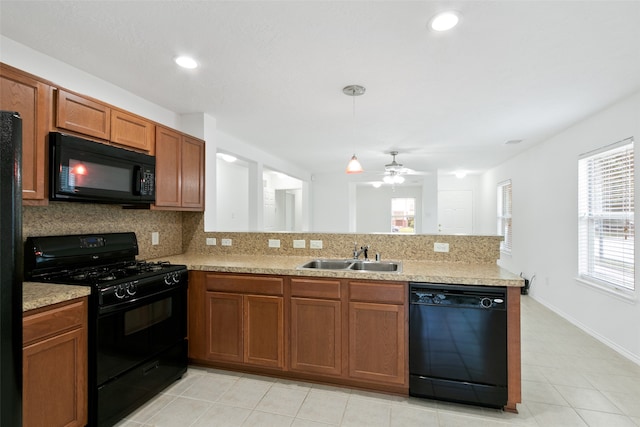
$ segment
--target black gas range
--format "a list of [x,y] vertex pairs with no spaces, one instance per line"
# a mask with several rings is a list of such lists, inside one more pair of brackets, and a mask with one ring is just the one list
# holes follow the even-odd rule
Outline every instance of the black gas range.
[[89,426],[112,426],[186,372],[187,361],[186,323],[188,274],[186,266],[160,262],[137,261],[138,249],[135,233],[106,233],[104,234],[28,237],[25,244],[25,280],[50,283],[88,286],[92,288],[89,307]]

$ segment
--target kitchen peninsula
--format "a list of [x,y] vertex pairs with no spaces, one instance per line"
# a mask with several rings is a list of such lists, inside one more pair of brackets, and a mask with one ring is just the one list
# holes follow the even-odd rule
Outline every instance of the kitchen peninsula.
[[423,282],[494,287],[505,287],[507,295],[507,348],[508,400],[504,410],[515,412],[521,399],[520,368],[520,289],[523,279],[502,269],[494,263],[452,263],[403,259],[401,272],[366,272],[347,270],[306,270],[297,268],[311,258],[304,256],[240,255],[221,255],[187,253],[162,259],[172,263],[185,264],[190,271],[189,294],[189,358],[194,364],[294,379],[322,382],[405,395],[409,393],[408,370],[408,282]]

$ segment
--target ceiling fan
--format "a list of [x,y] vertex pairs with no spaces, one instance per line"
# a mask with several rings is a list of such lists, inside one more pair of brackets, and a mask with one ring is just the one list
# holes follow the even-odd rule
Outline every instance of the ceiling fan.
[[392,161],[385,165],[385,169],[383,178],[383,182],[394,185],[397,184],[402,184],[405,180],[404,175],[415,174],[419,174],[411,169],[407,168],[402,164],[396,161],[396,156],[400,153],[397,151],[392,151],[388,153],[392,156]]

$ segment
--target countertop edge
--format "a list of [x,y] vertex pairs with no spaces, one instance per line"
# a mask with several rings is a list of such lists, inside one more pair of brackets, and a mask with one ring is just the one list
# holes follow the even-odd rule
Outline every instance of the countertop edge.
[[28,282],[23,282],[22,308],[23,313],[40,308],[75,299],[90,295],[91,291],[91,287],[87,286],[78,286],[48,283]]

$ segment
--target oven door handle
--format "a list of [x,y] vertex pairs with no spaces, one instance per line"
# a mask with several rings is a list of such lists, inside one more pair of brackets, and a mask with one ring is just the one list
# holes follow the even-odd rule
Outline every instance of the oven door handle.
[[130,298],[116,304],[112,304],[98,307],[98,315],[106,315],[120,310],[124,308],[131,309],[147,304],[156,300],[159,300],[167,297],[167,295],[174,294],[178,297],[183,291],[186,295],[186,286],[178,285],[150,295],[137,298]]

